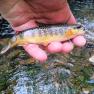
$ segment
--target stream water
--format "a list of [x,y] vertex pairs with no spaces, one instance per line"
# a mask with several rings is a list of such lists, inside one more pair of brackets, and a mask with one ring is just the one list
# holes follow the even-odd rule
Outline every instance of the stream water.
[[[88,61],[90,60],[88,60],[94,53],[94,48],[90,46],[90,48],[86,47],[81,48],[77,48],[77,47],[69,54],[66,55],[62,54],[49,54],[49,57],[46,63],[44,64],[39,64],[39,62],[34,60],[28,56],[22,48],[17,48],[13,49],[4,55],[2,56],[0,56],[0,94],[94,94],[94,64]],[[74,1],[70,2],[70,6],[74,14],[78,21],[85,25],[88,29],[88,31],[85,37],[86,37],[87,41],[92,45],[94,44],[94,1],[92,0],[78,0]],[[8,41],[10,39],[5,37],[9,36],[11,37],[13,35],[13,31],[8,23],[2,18],[0,18],[0,24],[1,28],[0,33],[0,50]]]

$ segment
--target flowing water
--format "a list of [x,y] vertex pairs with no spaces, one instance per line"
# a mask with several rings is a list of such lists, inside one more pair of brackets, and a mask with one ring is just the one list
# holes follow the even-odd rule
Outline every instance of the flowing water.
[[[94,64],[88,61],[90,60],[88,60],[94,53],[94,46],[92,47],[91,47],[94,43],[94,1],[92,0],[74,0],[70,2],[70,5],[73,12],[78,21],[84,24],[84,26],[88,28],[87,33],[85,36],[87,40],[89,43],[87,47],[79,48],[75,47],[75,48],[71,53],[66,55],[62,54],[50,54],[48,55],[49,57],[46,63],[44,64],[39,64],[39,62],[34,60],[28,56],[22,48],[15,48],[9,51],[9,52],[2,56],[0,56],[0,94],[94,94]],[[0,22],[0,49],[5,45],[6,45],[9,39],[14,33],[10,26],[3,18],[0,18],[1,19]]]

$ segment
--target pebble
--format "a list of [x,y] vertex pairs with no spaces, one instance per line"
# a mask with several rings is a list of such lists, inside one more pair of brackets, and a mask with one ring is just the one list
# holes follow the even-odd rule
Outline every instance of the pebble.
[[91,62],[93,66],[94,64],[94,55],[89,58],[89,62]]
[[91,92],[89,90],[83,89],[82,93],[80,94],[89,94]]
[[87,83],[92,84],[94,84],[94,79],[90,79],[92,80],[87,81]]

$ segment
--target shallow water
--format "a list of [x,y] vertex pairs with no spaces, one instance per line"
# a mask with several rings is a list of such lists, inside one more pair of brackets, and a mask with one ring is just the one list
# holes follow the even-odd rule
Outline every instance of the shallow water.
[[[91,94],[94,94],[94,83],[89,83],[89,81],[94,80],[94,64],[93,64],[88,61],[89,57],[93,55],[94,53],[94,48],[88,48],[84,47],[80,49],[79,48],[75,48],[71,53],[67,55],[59,54],[53,54],[49,55],[49,58],[45,64],[40,65],[39,62],[32,59],[26,54],[22,48],[17,48],[13,49],[4,55],[2,56],[0,56],[0,90],[1,94],[88,94],[90,93],[85,93],[87,90],[87,92],[91,92]],[[79,23],[80,22],[82,23],[86,26],[84,27],[88,27],[88,31],[86,35],[87,41],[93,44],[94,34],[94,5],[93,0],[80,0],[84,2],[79,2],[78,0],[70,4],[71,8]],[[12,35],[9,30],[10,28],[10,26],[5,26],[6,24],[5,19],[3,23],[2,21],[2,27],[6,27],[7,28],[3,28],[0,32],[1,32],[5,31],[3,35],[4,37],[4,34],[8,34]],[[0,41],[0,49],[7,43],[8,39],[3,39],[1,40]]]

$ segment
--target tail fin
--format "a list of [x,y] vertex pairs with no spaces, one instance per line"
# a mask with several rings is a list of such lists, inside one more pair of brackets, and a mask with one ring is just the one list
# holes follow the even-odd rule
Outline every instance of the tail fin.
[[8,46],[6,46],[2,49],[0,53],[1,55],[5,53],[11,48],[11,44],[9,42]]
[[16,36],[13,36],[10,41],[8,45],[3,48],[0,53],[1,55],[5,53],[11,48],[17,45],[16,40]]

